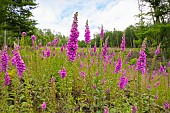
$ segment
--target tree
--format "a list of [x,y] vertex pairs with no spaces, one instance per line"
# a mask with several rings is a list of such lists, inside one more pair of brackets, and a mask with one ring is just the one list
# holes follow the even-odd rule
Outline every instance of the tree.
[[[170,24],[169,26],[170,20],[169,22],[170,18],[170,0],[138,0],[139,4],[139,8],[141,12],[139,15],[140,19],[141,18],[139,23],[137,27],[136,34],[137,35],[139,39],[143,39],[143,38],[147,37],[150,43],[149,44],[149,45],[154,47],[156,48],[161,42],[161,47],[163,51],[163,57],[169,57],[170,59],[170,39],[169,41],[170,33],[169,35],[170,29]],[[147,4],[149,5],[150,11],[143,13],[142,8],[147,6],[142,4]],[[143,19],[150,19],[148,16],[152,17],[151,18],[151,19],[150,22],[146,21],[144,23]],[[164,60],[165,62],[165,59]]]
[[[13,33],[9,33],[13,36],[11,37],[17,37],[21,36],[21,32],[25,31],[26,33],[27,31],[27,35],[29,35],[33,34],[33,30],[35,29],[36,21],[29,18],[33,16],[31,10],[35,9],[37,5],[35,2],[35,0],[0,0],[0,16],[1,14],[0,23],[0,29],[2,33],[4,29]],[[9,35],[8,36],[9,38]]]

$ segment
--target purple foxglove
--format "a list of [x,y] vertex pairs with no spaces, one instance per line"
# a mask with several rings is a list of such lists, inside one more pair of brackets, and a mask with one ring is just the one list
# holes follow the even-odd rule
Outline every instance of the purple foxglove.
[[78,20],[77,15],[78,17],[78,12],[75,13],[73,18],[74,18],[71,31],[70,38],[67,44],[67,55],[70,61],[73,62],[75,60],[77,51],[78,49],[78,39],[79,35],[78,26]]
[[42,110],[45,110],[46,108],[46,102],[42,102],[44,103],[41,105]]
[[101,30],[100,37],[102,40],[104,37],[104,33],[103,26],[101,26]]
[[155,54],[158,55],[160,52],[160,43],[159,46],[158,45],[156,52],[155,50]]
[[123,53],[125,48],[126,43],[126,39],[124,35],[122,38],[122,42],[120,46],[122,51]]
[[145,50],[141,50],[140,53],[140,55],[137,61],[137,65],[136,70],[138,70],[142,72],[142,74],[145,74],[146,70],[146,56],[147,56],[144,51]]
[[10,84],[10,78],[7,72],[5,72],[5,80],[4,78],[5,81],[4,86],[6,86]]
[[115,66],[115,73],[117,73],[121,70],[122,66],[122,59],[119,59],[117,64]]
[[27,35],[26,32],[22,32],[22,36],[26,36]]
[[122,89],[123,90],[126,86],[128,82],[128,78],[127,78],[124,76],[123,75],[120,79],[119,84],[120,89]]
[[89,44],[91,40],[90,37],[90,32],[88,24],[88,20],[87,20],[86,24],[85,28],[86,26],[85,32],[85,36],[84,34],[85,39],[85,43],[88,44]]
[[2,71],[6,72],[8,67],[8,61],[9,59],[7,51],[5,49],[2,51],[1,60],[1,65]]
[[60,75],[63,80],[66,76],[67,75],[66,72],[65,68],[63,66],[62,70],[59,70],[58,72]]

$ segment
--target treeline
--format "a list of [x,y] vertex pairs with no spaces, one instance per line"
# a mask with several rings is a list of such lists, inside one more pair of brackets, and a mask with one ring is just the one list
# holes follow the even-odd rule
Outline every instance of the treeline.
[[[119,47],[122,39],[123,34],[125,34],[126,38],[126,47],[130,48],[139,47],[141,46],[142,42],[146,37],[147,39],[147,47],[157,47],[157,45],[161,44],[161,49],[163,50],[163,54],[166,58],[166,56],[170,56],[170,1],[168,0],[138,0],[138,4],[140,13],[136,16],[141,20],[135,25],[131,25],[128,27],[123,31],[119,31],[115,29],[113,31],[109,31],[105,30],[104,40],[109,36],[108,42],[108,46],[111,47]],[[13,45],[14,40],[16,42],[20,41],[21,33],[24,31],[28,32],[27,33],[27,37],[29,38],[26,38],[27,42],[31,45],[31,39],[30,37],[33,33],[37,38],[37,43],[42,43],[40,44],[45,45],[56,37],[60,38],[59,39],[59,44],[56,46],[61,46],[62,44],[66,44],[69,37],[70,36],[65,36],[60,33],[56,34],[52,33],[50,29],[38,29],[34,26],[37,24],[36,21],[30,18],[31,17],[33,16],[31,10],[36,9],[37,5],[34,0],[0,0],[0,47],[2,47],[4,43],[4,35],[7,34],[7,41],[8,45]],[[92,48],[96,42],[96,47],[99,47],[100,41],[100,33],[96,34],[91,34],[91,46]],[[86,47],[85,41],[81,40],[83,41],[79,41],[79,47]],[[148,12],[142,10],[146,8],[146,7],[149,8]]]
[[0,48],[3,44],[4,35],[8,34],[7,35],[8,37],[7,41],[11,43],[12,42],[18,38],[20,38],[22,32],[25,31],[26,31],[28,35],[29,35],[33,34],[33,30],[36,29],[35,25],[37,24],[36,21],[30,18],[31,17],[33,16],[31,11],[37,7],[37,3],[35,3],[35,0],[0,0],[0,40]]

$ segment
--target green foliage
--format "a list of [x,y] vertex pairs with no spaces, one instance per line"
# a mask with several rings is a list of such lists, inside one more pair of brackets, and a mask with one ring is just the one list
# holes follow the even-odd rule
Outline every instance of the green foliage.
[[[27,68],[23,74],[23,78],[18,78],[16,68],[10,65],[10,62],[8,71],[11,81],[10,85],[6,87],[3,86],[4,80],[4,74],[2,71],[0,74],[0,100],[0,108],[1,112],[32,112],[30,113],[41,112],[103,112],[107,105],[109,108],[109,112],[131,112],[134,105],[138,107],[139,93],[140,95],[140,112],[146,112],[150,113],[155,112],[165,112],[164,105],[165,100],[170,101],[170,97],[167,95],[170,93],[168,89],[166,76],[162,76],[161,81],[161,85],[154,88],[155,83],[160,75],[154,77],[156,77],[150,84],[152,90],[148,91],[147,87],[149,83],[148,77],[152,71],[143,76],[134,69],[130,65],[136,64],[137,58],[131,59],[128,64],[125,64],[127,52],[123,53],[119,50],[116,54],[114,50],[107,52],[110,54],[114,53],[116,55],[108,60],[111,61],[112,59],[112,64],[106,64],[103,58],[99,59],[94,55],[96,54],[90,55],[88,49],[90,48],[85,48],[86,52],[82,54],[80,49],[79,56],[73,63],[69,61],[66,55],[66,51],[60,52],[58,48],[54,47],[50,47],[51,53],[50,57],[43,58],[42,50],[47,49],[44,47],[37,50],[31,48],[27,48],[23,47],[20,50],[21,56],[25,63]],[[126,70],[126,76],[129,80],[128,84],[123,91],[118,86],[120,77],[122,76],[122,72],[114,73],[115,68],[114,62],[116,62],[121,57],[123,61],[122,65],[122,70]],[[61,78],[58,71],[65,67],[67,75],[64,79]],[[138,76],[141,76],[142,80],[146,80],[143,82],[141,82],[141,89],[142,90],[138,91]],[[43,111],[42,111],[41,106],[43,102],[47,102],[47,108]],[[161,96],[160,100],[155,100],[155,95],[158,90],[159,92],[159,96]],[[79,72],[84,72],[86,75],[86,77],[81,76]],[[50,82],[52,78],[56,78],[54,82]],[[104,63],[106,66],[106,71],[103,67]],[[111,92],[105,92],[109,88]],[[82,62],[83,67],[79,67]],[[52,56],[54,52],[57,55]],[[96,77],[96,72],[99,74]],[[95,84],[96,88],[93,88]]]
[[128,64],[132,65],[136,64],[137,60],[137,58],[135,58],[131,59],[128,63]]
[[[13,43],[14,40],[17,40],[18,36],[20,40],[21,35],[22,31],[27,32],[27,35],[29,35],[33,34],[33,30],[35,29],[36,21],[30,18],[31,17],[33,16],[31,11],[36,8],[37,5],[34,0],[0,0],[0,16],[1,14],[0,22],[0,35],[4,36],[3,35],[4,30],[7,30],[7,38],[10,39],[6,41],[12,41],[8,43],[9,45]],[[3,45],[1,41],[0,46],[1,47]],[[0,37],[0,38],[4,38],[2,37]]]

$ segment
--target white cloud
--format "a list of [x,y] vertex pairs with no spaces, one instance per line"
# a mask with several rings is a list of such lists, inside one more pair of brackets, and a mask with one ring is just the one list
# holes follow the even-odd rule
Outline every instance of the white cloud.
[[137,0],[104,0],[106,1],[100,0],[74,0],[71,2],[68,0],[49,0],[47,1],[41,0],[36,1],[39,3],[39,7],[37,8],[33,11],[34,19],[38,20],[39,25],[38,23],[37,27],[43,29],[50,29],[53,31],[60,32],[68,36],[70,35],[70,31],[73,19],[73,14],[77,11],[79,12],[78,21],[79,28],[80,34],[79,38],[80,40],[84,39],[84,32],[86,20],[87,19],[89,20],[89,24],[91,33],[91,37],[93,37],[93,33],[99,32],[101,31],[97,28],[101,26],[101,24],[102,24],[106,30],[112,30],[115,28],[118,30],[123,30],[127,27],[132,24],[134,24],[139,21],[133,16],[138,14],[138,5]]

